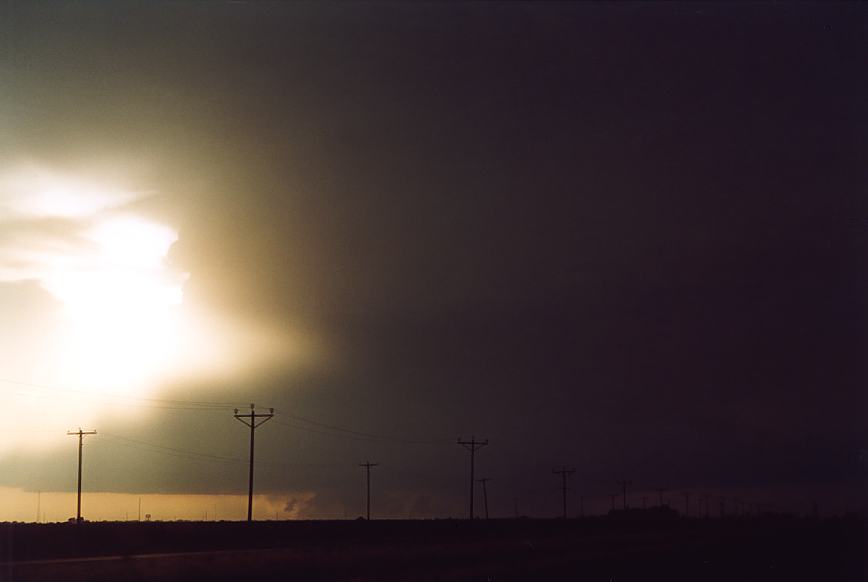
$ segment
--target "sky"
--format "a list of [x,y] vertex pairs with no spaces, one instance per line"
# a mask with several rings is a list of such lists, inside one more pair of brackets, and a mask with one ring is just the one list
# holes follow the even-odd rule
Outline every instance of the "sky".
[[67,430],[97,430],[84,444],[85,514],[100,520],[130,515],[143,495],[161,518],[199,519],[218,504],[226,519],[243,519],[249,431],[233,417],[234,408],[276,412],[256,433],[257,518],[342,518],[363,514],[365,460],[373,461],[374,513],[386,517],[456,517],[466,514],[469,457],[456,438],[489,438],[477,455],[476,477],[487,477],[492,515],[557,515],[561,508],[555,467],[572,466],[570,511],[581,494],[590,512],[606,512],[619,479],[631,480],[631,504],[663,487],[676,508],[683,491],[729,496],[806,513],[814,499],[827,514],[865,508],[868,444],[865,402],[868,82],[864,70],[865,9],[857,4],[525,3],[6,2],[0,3],[0,391],[5,405],[0,410],[0,519],[33,519],[37,491],[58,520],[76,485],[76,441]]

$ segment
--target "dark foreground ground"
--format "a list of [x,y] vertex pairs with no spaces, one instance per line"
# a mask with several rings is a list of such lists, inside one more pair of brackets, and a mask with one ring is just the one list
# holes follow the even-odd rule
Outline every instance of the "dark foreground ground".
[[782,580],[866,581],[866,551],[865,522],[857,519],[817,520],[773,517],[718,520],[638,520],[607,518],[564,520],[498,520],[470,522],[457,520],[347,522],[161,523],[2,524],[0,580],[54,580],[68,582],[91,580],[318,580],[353,581],[384,580],[505,581],[544,580],[623,581],[627,580],[754,581]]

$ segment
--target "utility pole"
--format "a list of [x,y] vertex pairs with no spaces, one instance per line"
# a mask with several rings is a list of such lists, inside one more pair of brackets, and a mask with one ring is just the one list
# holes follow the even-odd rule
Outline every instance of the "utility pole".
[[685,517],[689,516],[689,500],[691,493],[689,492],[683,492],[683,493],[685,500]]
[[76,523],[81,523],[81,493],[82,471],[82,459],[83,437],[87,435],[94,435],[98,433],[95,431],[83,431],[80,427],[78,431],[68,431],[67,435],[71,436],[75,435],[79,436],[78,458],[78,475],[77,498],[77,506]]
[[616,492],[615,494],[610,494],[611,502],[611,511],[614,511],[615,509],[615,501],[617,496]]
[[632,484],[632,481],[623,480],[621,481],[617,481],[616,483],[621,486],[622,490],[623,500],[623,509],[625,510],[627,509],[626,498],[626,490],[627,486]]
[[379,463],[372,463],[368,461],[367,462],[358,464],[361,467],[366,467],[366,489],[367,493],[366,500],[366,517],[367,521],[370,521],[370,499],[371,501],[370,492],[370,471],[371,467],[375,467],[379,465]]
[[487,490],[486,483],[493,479],[485,477],[487,478],[481,478],[476,480],[482,484],[484,504],[485,514],[485,519],[488,520],[489,518],[489,514],[487,496]]
[[142,499],[140,496],[138,499],[138,520],[140,523],[141,519],[141,503]]
[[459,436],[457,443],[462,446],[470,452],[470,488],[469,511],[469,519],[473,520],[474,518],[473,508],[474,486],[475,454],[476,450],[485,446],[488,445],[488,439],[477,441],[473,435],[470,441],[463,441]]
[[249,479],[248,506],[247,519],[248,523],[252,521],[253,492],[254,464],[254,439],[255,429],[271,419],[274,415],[274,409],[271,407],[269,413],[255,413],[255,405],[251,402],[249,414],[239,414],[238,409],[234,409],[234,417],[250,428]]
[[562,494],[563,518],[567,518],[567,509],[566,498],[567,489],[566,482],[568,477],[575,473],[575,469],[571,467],[563,466],[559,469],[552,469],[553,474],[561,475],[562,484],[561,488]]

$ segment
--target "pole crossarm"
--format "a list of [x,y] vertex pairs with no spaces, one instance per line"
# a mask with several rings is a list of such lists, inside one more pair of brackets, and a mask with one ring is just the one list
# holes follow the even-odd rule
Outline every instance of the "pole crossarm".
[[96,435],[98,431],[92,430],[94,431],[84,431],[80,429],[77,431],[67,431],[67,435],[72,436],[79,436],[81,437],[91,435]]
[[476,441],[474,436],[470,441],[463,441],[459,438],[457,442],[469,451],[473,452],[489,444],[487,439]]
[[234,417],[247,426],[254,429],[257,428],[275,416],[273,410],[275,409],[271,408],[269,413],[257,413],[251,408],[251,413],[245,414],[240,414],[236,408]]

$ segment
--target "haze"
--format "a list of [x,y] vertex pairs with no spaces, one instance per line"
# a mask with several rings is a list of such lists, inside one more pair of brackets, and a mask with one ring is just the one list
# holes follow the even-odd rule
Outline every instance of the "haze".
[[656,4],[120,3],[5,2],[0,10],[0,386],[2,519],[31,519],[39,490],[59,521],[75,484],[75,444],[65,431],[82,427],[99,431],[85,440],[85,515],[119,520],[150,495],[161,519],[198,519],[219,502],[227,519],[243,518],[248,434],[232,417],[234,407],[275,407],[276,417],[257,434],[258,517],[356,517],[363,508],[361,460],[375,460],[379,516],[447,517],[465,512],[466,456],[455,437],[488,437],[492,444],[478,454],[479,473],[490,476],[493,513],[559,514],[551,466],[576,465],[572,495],[586,495],[591,511],[606,511],[616,479],[629,478],[650,496],[655,488],[731,493],[806,513],[815,499],[830,514],[864,506],[865,477],[865,135],[864,12],[858,6]]

